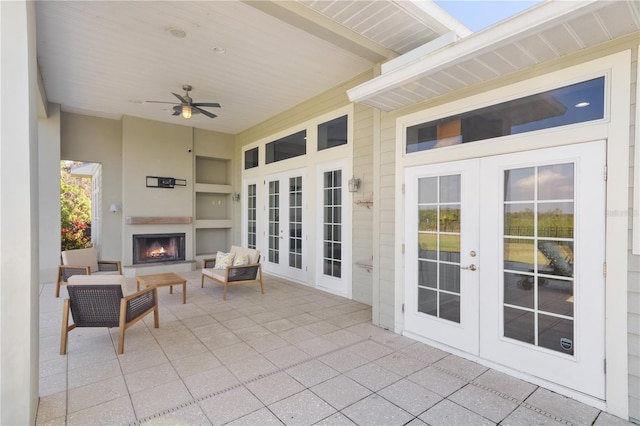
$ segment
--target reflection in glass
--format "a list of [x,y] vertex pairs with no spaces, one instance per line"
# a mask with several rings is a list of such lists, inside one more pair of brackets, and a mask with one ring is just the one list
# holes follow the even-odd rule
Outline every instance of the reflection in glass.
[[420,260],[418,262],[418,285],[421,286],[433,288],[437,288],[437,263]]
[[432,316],[437,316],[437,292],[428,289],[418,288],[418,311]]
[[538,291],[539,302],[538,303],[540,311],[548,312],[570,317],[574,317],[574,304],[573,281],[569,281],[545,278],[539,278]]
[[429,178],[423,178],[419,179],[418,184],[418,203],[437,203],[437,181],[438,177],[433,177]]
[[[574,163],[566,163],[505,171],[504,230],[505,236],[503,240],[504,270],[503,294],[504,306],[504,336],[568,354],[573,355],[574,285],[573,281],[574,265]],[[560,315],[565,318],[558,318],[548,314]]]
[[539,241],[538,248],[540,254],[538,257],[538,271],[541,273],[566,277],[573,277],[573,243],[565,241]]
[[440,294],[440,317],[460,324],[460,296],[454,295],[449,294],[441,292]]
[[534,200],[535,180],[535,169],[532,167],[529,168],[515,169],[504,171],[504,201],[529,201]]
[[438,212],[437,207],[432,207],[420,206],[418,214],[419,215],[418,228],[419,231],[437,231],[438,222],[437,218]]
[[534,240],[532,239],[526,239],[504,238],[504,269],[508,270],[534,272],[535,259]]
[[516,204],[504,204],[504,236],[534,236],[535,226],[534,207],[534,203],[520,203]]
[[[406,152],[408,153],[438,148],[455,144],[466,143],[509,135],[600,119],[604,117],[604,76],[594,79],[508,101],[436,120],[407,127],[406,132]],[[577,103],[588,101],[587,106],[577,107]]]
[[440,215],[439,219],[440,227],[439,232],[460,232],[460,222],[461,218],[459,205],[442,205],[440,208]]
[[419,248],[418,255],[420,259],[429,259],[436,260],[438,255],[437,250],[437,240],[438,234],[434,233],[419,233]]
[[439,236],[440,240],[439,251],[441,261],[455,262],[460,263],[460,234],[440,234]]
[[538,342],[539,346],[563,353],[573,355],[575,346],[574,337],[574,320],[560,318],[539,314],[538,325]]
[[440,263],[440,289],[443,290],[458,293],[460,292],[460,265],[455,265]]
[[[533,308],[534,304],[533,277],[531,276],[528,277],[523,275],[506,272],[504,274],[504,303],[511,305],[529,308]],[[523,281],[528,279],[531,279],[531,285],[522,285]]]
[[538,203],[538,236],[548,238],[573,238],[574,234],[574,202],[553,202],[551,203]]
[[534,315],[532,312],[506,307],[504,307],[504,336],[510,338],[527,343],[534,344],[535,342]]
[[440,176],[440,203],[455,203],[460,202],[461,186],[461,180],[460,175],[453,175],[449,176]]
[[539,167],[538,172],[538,200],[549,200],[574,199],[574,163],[561,164],[544,166]]

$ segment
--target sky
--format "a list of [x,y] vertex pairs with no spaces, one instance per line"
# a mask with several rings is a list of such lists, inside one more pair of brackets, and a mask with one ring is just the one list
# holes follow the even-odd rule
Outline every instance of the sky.
[[479,31],[535,5],[542,1],[516,0],[494,0],[490,1],[478,0],[435,0],[436,4],[453,16],[474,32]]

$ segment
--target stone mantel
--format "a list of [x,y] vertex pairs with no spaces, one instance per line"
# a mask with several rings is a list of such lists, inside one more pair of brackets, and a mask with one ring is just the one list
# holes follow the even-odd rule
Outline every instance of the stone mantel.
[[188,216],[126,216],[125,223],[129,225],[136,225],[151,224],[155,225],[160,224],[188,224],[192,223],[192,217]]

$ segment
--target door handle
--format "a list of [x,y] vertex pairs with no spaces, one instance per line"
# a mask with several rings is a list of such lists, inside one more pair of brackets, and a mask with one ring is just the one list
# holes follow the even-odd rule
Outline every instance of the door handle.
[[471,264],[471,265],[465,267],[461,266],[460,265],[460,269],[475,271],[477,270],[477,268],[475,264]]

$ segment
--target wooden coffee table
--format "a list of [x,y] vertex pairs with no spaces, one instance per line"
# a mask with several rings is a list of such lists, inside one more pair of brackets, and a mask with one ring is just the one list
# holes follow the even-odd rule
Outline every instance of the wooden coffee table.
[[136,277],[137,290],[139,291],[141,286],[145,287],[153,287],[170,286],[170,294],[173,294],[173,285],[183,285],[183,304],[186,304],[186,280],[174,273],[162,273],[160,274],[144,275]]

